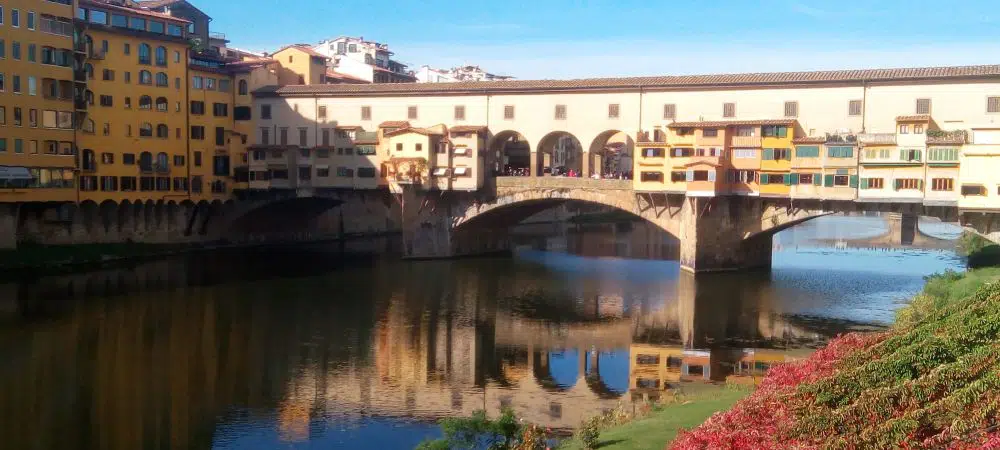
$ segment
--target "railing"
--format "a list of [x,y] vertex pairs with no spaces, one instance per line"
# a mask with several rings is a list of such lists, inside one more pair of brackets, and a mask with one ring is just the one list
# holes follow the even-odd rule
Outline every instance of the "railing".
[[226,34],[221,32],[209,32],[208,36],[211,39],[226,40]]
[[895,133],[866,133],[858,135],[858,141],[863,144],[885,144],[894,145],[896,142],[896,137]]
[[731,141],[731,147],[761,147],[761,136],[732,136]]
[[501,176],[496,178],[496,186],[508,188],[528,188],[551,189],[598,189],[621,190],[632,190],[632,180],[606,179],[601,179],[551,176],[541,177],[529,177]]
[[645,143],[666,143],[666,134],[662,132],[658,133],[654,131],[652,134],[652,138],[650,138],[651,134],[649,131],[638,131],[636,137],[636,142]]
[[949,131],[937,130],[931,130],[927,132],[927,138],[926,142],[929,144],[954,144],[958,145],[967,143],[967,132],[964,130],[953,130]]
[[376,141],[378,136],[376,131],[357,131],[354,140],[357,141]]

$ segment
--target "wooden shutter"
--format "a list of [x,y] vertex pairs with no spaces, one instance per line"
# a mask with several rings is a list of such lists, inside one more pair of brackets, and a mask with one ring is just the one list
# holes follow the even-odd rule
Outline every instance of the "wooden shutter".
[[859,179],[857,175],[851,175],[849,179],[850,187],[855,188],[857,188],[859,183]]
[[664,104],[663,115],[663,119],[676,119],[676,104]]
[[504,119],[514,119],[514,116],[515,110],[513,105],[505,105],[504,108]]
[[784,117],[798,117],[798,103],[795,101],[786,101],[784,104]]
[[774,158],[774,149],[772,148],[767,148],[763,149],[763,159],[766,160],[773,160]]
[[816,174],[813,174],[813,184],[816,186],[820,186],[822,181],[822,174],[818,173],[814,173]]
[[849,103],[849,116],[860,116],[862,113],[862,100],[850,100]]
[[919,115],[931,114],[931,99],[927,98],[916,99],[916,104],[915,113]]
[[835,176],[833,175],[825,175],[823,180],[824,182],[824,186],[829,187],[830,187],[834,186]]
[[735,103],[724,103],[723,108],[723,117],[728,118],[736,117],[735,116],[735,107],[736,107]]
[[987,113],[1000,113],[1000,96],[993,96],[987,98]]

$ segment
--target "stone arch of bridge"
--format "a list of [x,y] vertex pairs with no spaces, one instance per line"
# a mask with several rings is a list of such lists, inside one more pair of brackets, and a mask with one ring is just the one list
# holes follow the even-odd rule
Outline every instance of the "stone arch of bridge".
[[225,209],[223,217],[220,221],[218,231],[224,233],[246,234],[297,231],[308,230],[318,216],[345,203],[340,197],[313,196],[311,197],[293,197],[251,201],[228,205]]
[[595,137],[591,142],[587,156],[589,170],[583,176],[591,176],[595,174],[612,176],[627,175],[632,172],[632,160],[635,149],[635,143],[631,136],[620,130],[606,130]]
[[532,159],[534,155],[531,142],[524,134],[514,130],[504,130],[491,136],[487,144],[489,160],[487,164],[494,176],[531,176]]
[[564,174],[569,171],[582,175],[586,170],[585,152],[580,140],[572,133],[565,131],[552,131],[540,139],[537,145],[536,155],[538,171],[537,175]]

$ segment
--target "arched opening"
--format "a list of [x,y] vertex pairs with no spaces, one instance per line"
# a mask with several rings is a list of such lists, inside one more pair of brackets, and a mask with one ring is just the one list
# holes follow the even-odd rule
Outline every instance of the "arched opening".
[[535,352],[533,356],[533,374],[536,380],[543,389],[551,391],[567,391],[575,385],[580,376],[579,370],[580,366],[579,360],[580,352],[574,348],[565,350],[555,350],[547,352]]
[[530,145],[523,135],[515,131],[507,130],[494,135],[488,147],[490,160],[487,165],[491,169],[494,176],[531,176],[531,150]]
[[239,95],[248,95],[248,84],[246,80],[239,80],[238,85],[238,91]]
[[150,45],[145,43],[140,43],[138,50],[138,60],[139,64],[151,64],[151,49]]
[[151,85],[153,82],[153,77],[151,72],[146,70],[141,70],[139,73],[139,84],[147,85]]
[[576,177],[583,176],[584,155],[581,143],[575,136],[567,132],[555,131],[545,136],[539,141],[537,155],[540,175],[547,176],[565,176]]
[[[307,231],[314,227],[316,218],[329,210],[343,204],[340,199],[324,197],[306,197],[298,198],[277,199],[272,201],[248,204],[246,209],[240,210],[235,206],[230,207],[227,216],[229,223],[227,231],[245,234],[266,234]],[[219,201],[219,208],[224,205]]]
[[167,52],[166,48],[162,46],[158,46],[155,53],[156,61],[156,65],[161,66],[167,66]]
[[608,130],[598,135],[591,144],[588,155],[589,161],[589,173],[584,175],[600,178],[623,179],[632,179],[634,150],[635,144],[633,139],[627,133],[617,130]]
[[168,102],[166,98],[164,97],[158,97],[155,102],[156,108],[157,111],[162,112],[166,112],[168,108]]
[[166,139],[169,137],[169,128],[164,124],[158,124],[156,128],[156,134],[157,138]]
[[139,132],[140,137],[153,137],[153,128],[152,124],[148,122],[145,122],[140,125]]
[[158,72],[155,76],[156,86],[161,87],[169,87],[169,80],[167,74],[163,72]]
[[139,108],[147,110],[152,108],[152,99],[150,96],[146,95],[142,95],[139,100]]

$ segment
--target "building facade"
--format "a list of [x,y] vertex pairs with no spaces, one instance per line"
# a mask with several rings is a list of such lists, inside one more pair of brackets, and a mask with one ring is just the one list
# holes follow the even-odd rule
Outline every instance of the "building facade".
[[490,81],[509,80],[515,77],[493,74],[485,71],[478,66],[473,65],[469,65],[454,67],[450,69],[434,69],[427,65],[423,65],[414,74],[416,82],[425,83],[445,82],[468,81]]
[[408,71],[406,65],[391,58],[393,54],[387,44],[366,40],[362,37],[341,36],[336,38],[322,41],[311,48],[317,53],[330,58],[330,67],[333,72],[345,75],[355,79],[364,80],[370,83],[407,83],[416,81],[414,75]]

